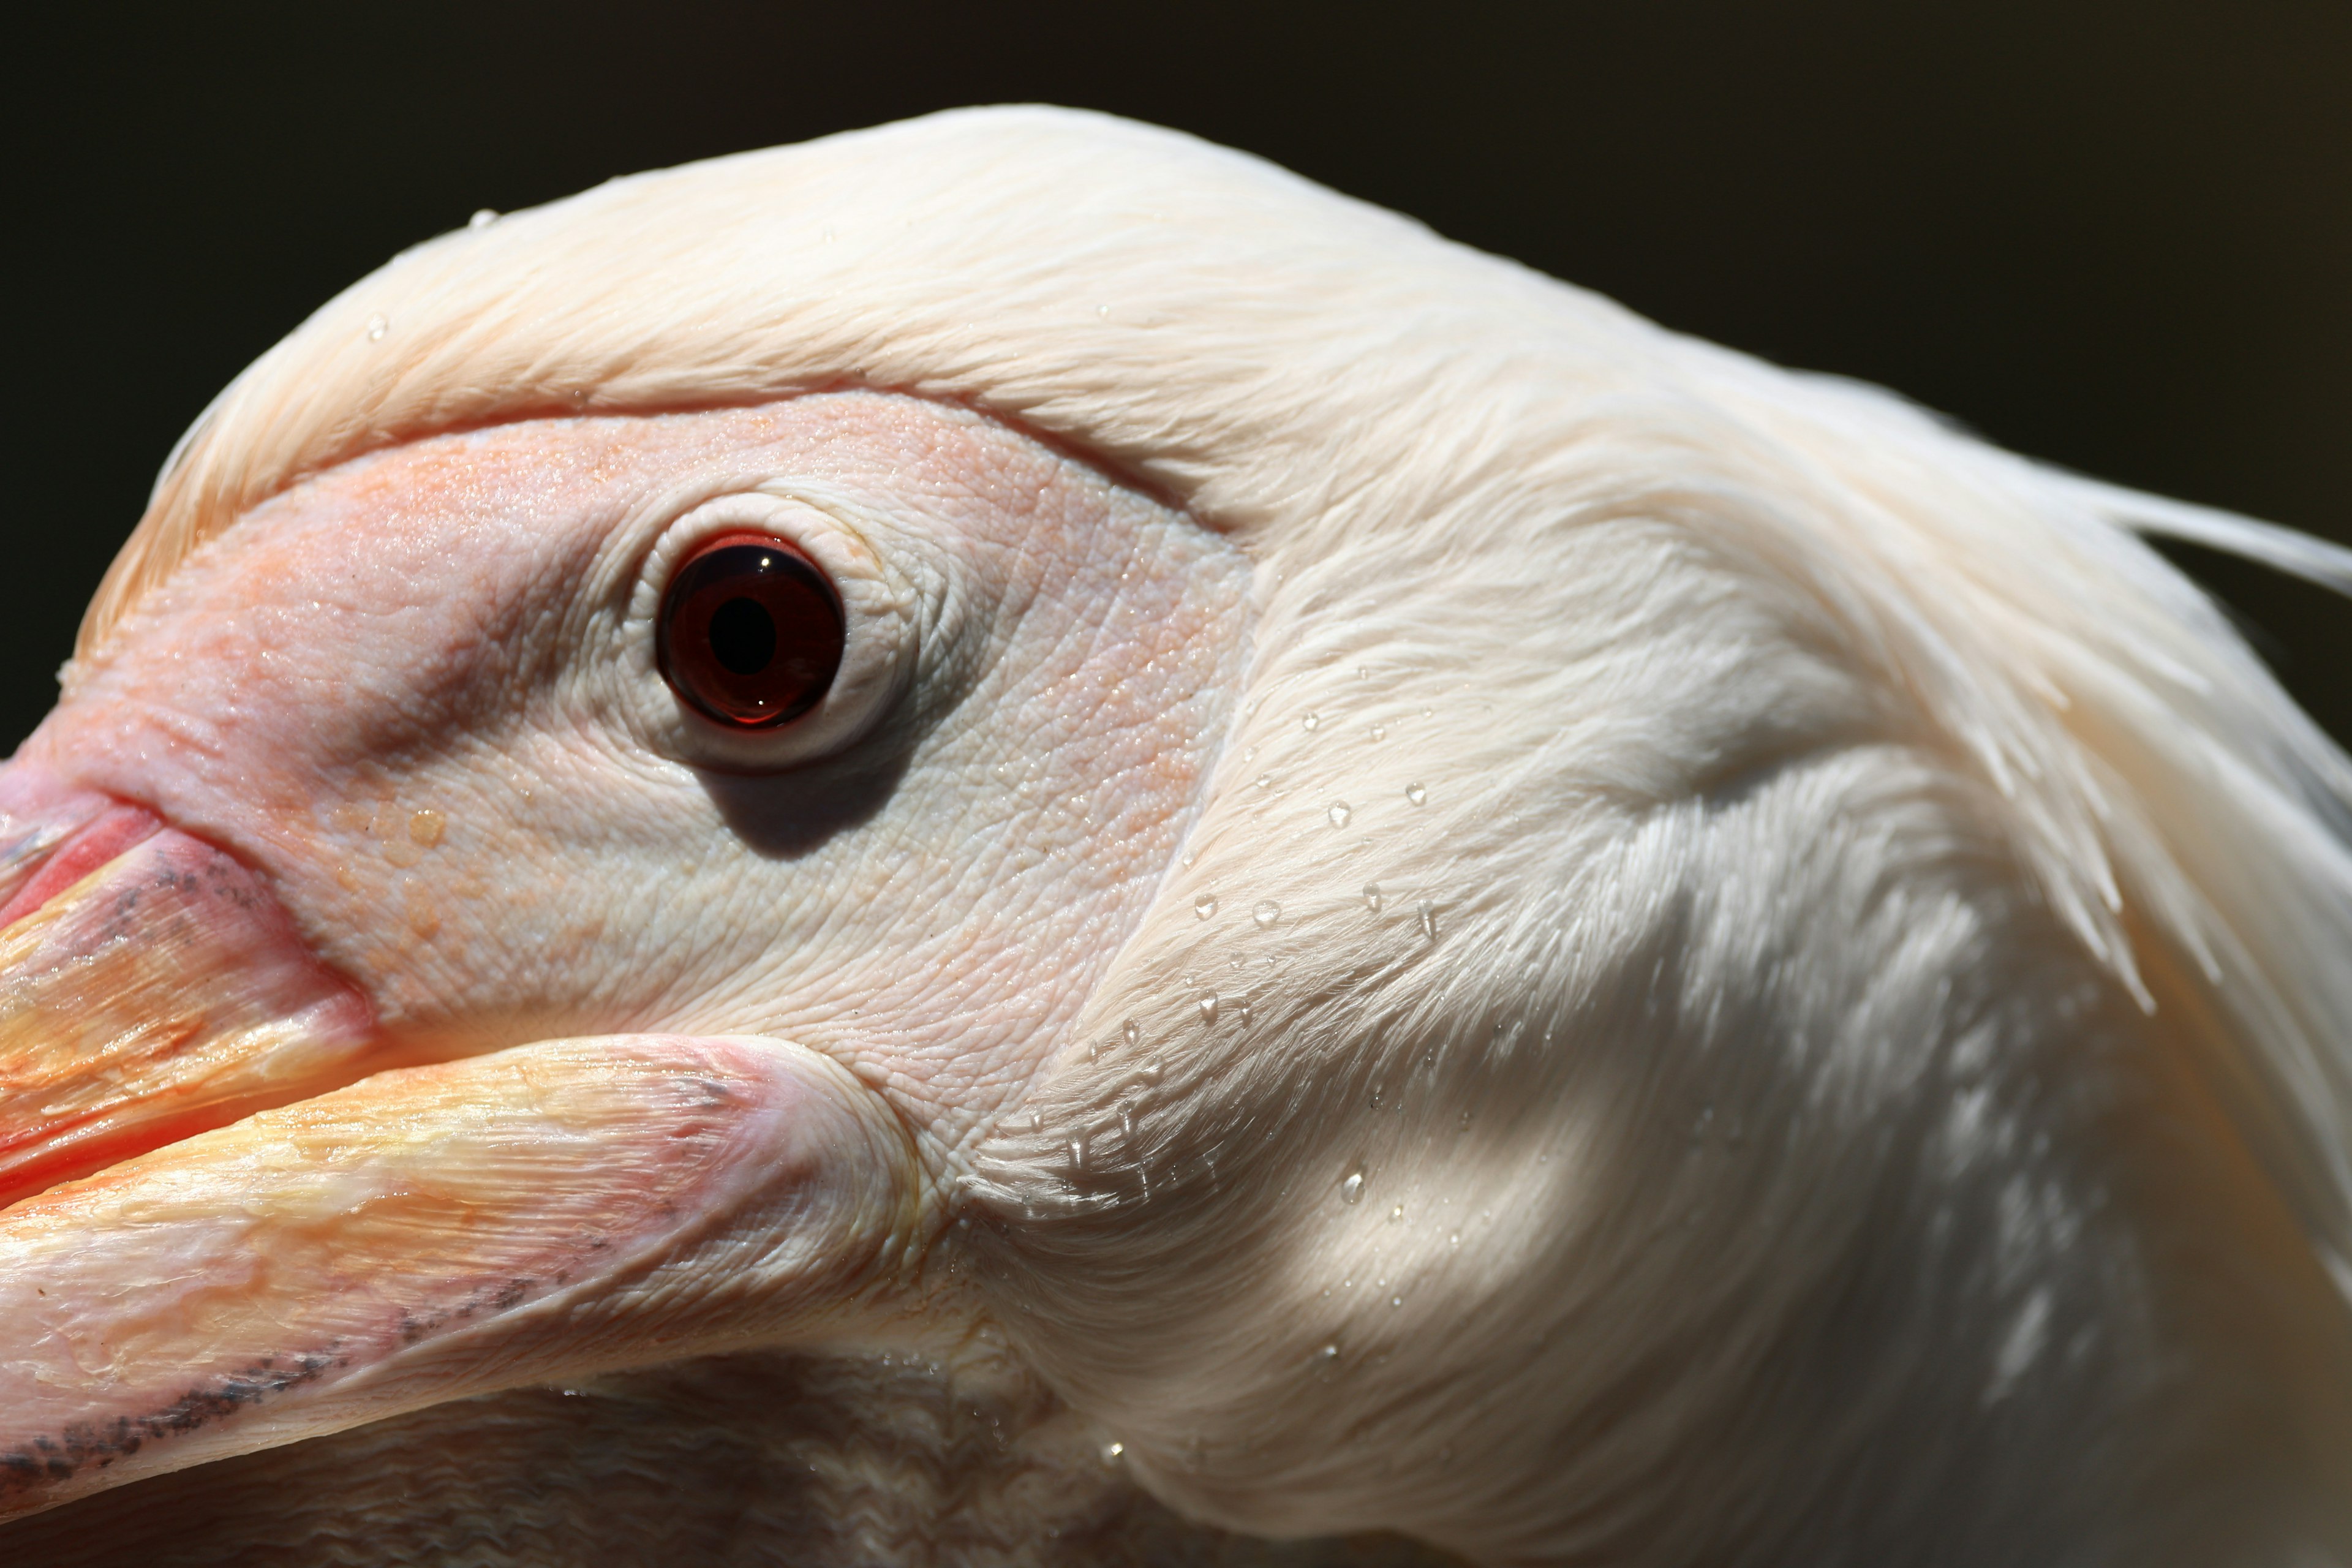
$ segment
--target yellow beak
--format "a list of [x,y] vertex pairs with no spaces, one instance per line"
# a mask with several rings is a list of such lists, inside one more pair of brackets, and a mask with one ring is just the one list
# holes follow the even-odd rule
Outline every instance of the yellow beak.
[[357,991],[313,960],[262,880],[229,856],[137,808],[78,795],[13,820],[0,856],[0,1198],[2,1207],[56,1184],[256,1111],[331,1089],[392,1063],[375,1044],[371,1007]]

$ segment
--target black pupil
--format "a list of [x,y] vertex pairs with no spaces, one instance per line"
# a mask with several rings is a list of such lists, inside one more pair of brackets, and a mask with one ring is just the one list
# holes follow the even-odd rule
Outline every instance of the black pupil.
[[677,570],[664,594],[656,648],[659,672],[682,699],[711,719],[742,728],[768,728],[785,723],[814,708],[823,699],[839,668],[846,642],[841,604],[829,581],[804,555],[782,542],[757,535],[723,535],[697,551]]
[[767,609],[748,597],[735,597],[723,604],[710,618],[709,635],[712,652],[725,668],[738,675],[753,675],[764,669],[773,658],[777,644],[777,630],[773,617]]

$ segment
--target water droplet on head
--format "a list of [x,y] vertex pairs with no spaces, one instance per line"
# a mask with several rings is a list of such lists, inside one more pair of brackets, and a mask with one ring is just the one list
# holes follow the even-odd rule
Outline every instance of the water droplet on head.
[[1421,710],[1421,716],[1425,719],[1433,717],[1433,708],[1425,706]]
[[1369,1108],[1377,1111],[1381,1108],[1383,1100],[1383,1089],[1381,1085],[1375,1083],[1369,1089]]
[[381,341],[388,332],[388,321],[383,314],[371,314],[366,323],[366,335],[368,340],[372,342]]
[[1416,904],[1416,911],[1425,938],[1433,942],[1437,937],[1436,912],[1433,903],[1423,900]]
[[1117,1464],[1125,1453],[1124,1443],[1114,1440],[1104,1445],[1101,1451],[1103,1459],[1106,1464]]
[[1278,921],[1280,914],[1280,906],[1276,900],[1267,900],[1259,901],[1253,910],[1253,921],[1260,930],[1269,929]]
[[1349,1172],[1340,1184],[1340,1194],[1344,1203],[1353,1205],[1360,1199],[1365,1184],[1365,1176],[1360,1170]]
[[1126,1045],[1132,1049],[1139,1041],[1139,1029],[1137,1022],[1130,1018],[1125,1021],[1122,1026],[1122,1037]]
[[1317,1352],[1318,1361],[1327,1365],[1336,1363],[1340,1353],[1336,1342],[1326,1342]]
[[1137,1073],[1138,1079],[1148,1086],[1155,1086],[1160,1082],[1163,1076],[1163,1067],[1158,1057],[1150,1059]]
[[1401,1203],[1392,1206],[1389,1217],[1391,1223],[1401,1223],[1404,1216],[1404,1207]]
[[1205,893],[1196,897],[1193,906],[1197,917],[1204,921],[1214,915],[1218,908],[1218,900],[1214,895]]
[[1335,802],[1328,808],[1327,816],[1334,828],[1342,828],[1346,826],[1351,816],[1351,808],[1343,802]]
[[1404,792],[1409,802],[1415,806],[1420,806],[1425,804],[1427,796],[1425,788],[1420,782],[1408,784]]
[[1379,886],[1374,883],[1367,883],[1362,889],[1362,898],[1369,910],[1376,914],[1382,910],[1382,896]]
[[1460,1232],[1454,1232],[1449,1235],[1448,1243],[1449,1247],[1459,1247],[1461,1240]]
[[1193,852],[1187,851],[1180,857],[1180,867],[1189,869],[1195,864],[1196,857]]
[[1386,727],[1382,725],[1375,724],[1370,727],[1370,735],[1371,740],[1376,742],[1384,741],[1387,733]]
[[1200,998],[1197,1005],[1203,1025],[1213,1025],[1217,1019],[1219,1009],[1219,998],[1215,993],[1209,993]]
[[1261,773],[1253,781],[1255,787],[1262,790],[1270,789],[1274,782],[1270,773]]
[[1302,725],[1304,730],[1310,732],[1318,729],[1321,721],[1318,713],[1310,711],[1303,717]]
[[1391,1304],[1392,1309],[1401,1308],[1402,1304],[1402,1299],[1401,1294],[1392,1296]]
[[1245,1026],[1250,1023],[1252,1016],[1252,1008],[1248,999],[1241,999],[1236,1004],[1239,1022]]
[[482,208],[477,210],[469,216],[467,226],[471,229],[478,229],[488,226],[498,220],[499,215],[495,209]]

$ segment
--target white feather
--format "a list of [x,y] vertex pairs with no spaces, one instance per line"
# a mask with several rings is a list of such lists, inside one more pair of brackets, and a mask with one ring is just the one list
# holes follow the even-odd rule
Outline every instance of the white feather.
[[1023,109],[963,113],[633,179],[419,247],[332,302],[226,392],[178,452],[85,637],[95,647],[149,584],[258,500],[356,453],[452,424],[734,402],[856,384],[961,400],[1070,443],[1238,536],[1257,563],[1259,611],[1248,690],[1189,847],[1061,1061],[966,1165],[971,1202],[994,1223],[992,1299],[1066,1395],[1114,1426],[1139,1475],[1184,1507],[1260,1531],[1401,1528],[1493,1562],[2280,1562],[2352,1548],[2352,1340],[2342,1289],[2352,1232],[2352,771],[2198,592],[2132,533],[2189,537],[2345,587],[2347,556],[2277,529],[2079,479],[1983,446],[1885,395],[1714,349],[1236,154],[1101,117]]

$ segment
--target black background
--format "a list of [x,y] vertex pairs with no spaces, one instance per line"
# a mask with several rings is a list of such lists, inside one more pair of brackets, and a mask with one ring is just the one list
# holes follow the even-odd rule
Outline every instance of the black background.
[[[541,203],[616,174],[975,102],[1039,100],[1109,109],[1228,142],[1617,298],[1668,323],[1785,362],[1884,381],[2012,447],[2094,473],[2352,539],[2352,4],[2046,3],[1324,6],[834,4],[280,6],[79,9],[9,35],[11,291],[5,534],[16,580],[0,629],[0,745],[13,745],[47,707],[77,618],[171,441],[220,384],[331,292],[404,245],[463,223],[471,210]],[[2188,552],[2182,558],[2253,621],[2298,695],[2342,737],[2352,733],[2352,609],[2265,573]]]

